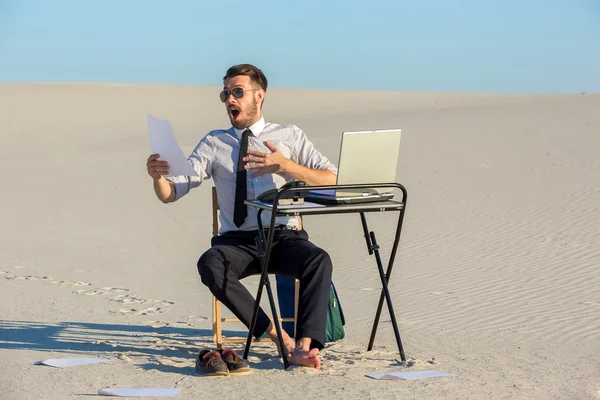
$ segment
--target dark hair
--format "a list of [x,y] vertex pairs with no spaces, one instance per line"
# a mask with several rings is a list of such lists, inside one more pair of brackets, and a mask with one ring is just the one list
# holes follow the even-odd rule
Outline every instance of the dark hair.
[[251,81],[255,82],[262,90],[266,91],[267,89],[268,83],[267,79],[261,70],[253,65],[249,64],[239,64],[231,67],[227,70],[226,74],[223,79],[223,83],[225,83],[225,80],[237,76],[241,75],[245,75],[250,77]]

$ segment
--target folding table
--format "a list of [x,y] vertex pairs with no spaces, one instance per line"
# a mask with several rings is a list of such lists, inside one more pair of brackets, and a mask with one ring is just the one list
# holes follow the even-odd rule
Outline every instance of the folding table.
[[[388,307],[398,348],[402,361],[406,361],[405,355],[388,287],[390,277],[400,238],[407,200],[407,191],[400,183],[378,183],[376,184],[332,185],[296,187],[280,189],[271,204],[255,200],[246,200],[244,204],[258,208],[257,219],[259,235],[256,239],[262,268],[259,286],[255,300],[253,316],[249,329],[243,358],[247,360],[252,340],[252,334],[256,324],[263,287],[266,286],[273,320],[278,322],[278,316],[268,276],[268,266],[275,232],[276,216],[302,216],[349,213],[360,214],[361,222],[368,251],[370,255],[374,255],[381,280],[382,289],[367,350],[372,350],[377,328],[379,321],[384,299]],[[310,203],[286,205],[279,205],[280,201],[286,193],[293,192],[296,196],[300,192],[320,190],[342,189],[348,190],[365,188],[373,189],[386,188],[398,188],[402,193],[402,199],[350,204],[339,204],[327,205]],[[384,271],[374,231],[369,232],[366,219],[365,212],[389,212],[394,211],[399,212],[395,237],[386,272]],[[285,369],[289,364],[281,333],[281,328],[279,324],[275,324]],[[271,215],[269,228],[265,230],[262,223],[261,215],[264,210],[270,211]],[[269,233],[265,238],[265,231]]]

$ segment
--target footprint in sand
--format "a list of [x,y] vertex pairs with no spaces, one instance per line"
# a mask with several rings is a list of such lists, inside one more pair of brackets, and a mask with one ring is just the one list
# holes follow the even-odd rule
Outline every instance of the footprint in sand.
[[53,281],[52,283],[57,285],[60,286],[77,286],[75,287],[84,286],[89,286],[92,284],[87,282],[73,281]]
[[7,275],[6,274],[5,279],[10,280],[52,280],[52,278],[44,276],[43,277],[37,276],[17,276]]
[[208,319],[207,317],[199,316],[188,316],[186,321],[181,321],[183,320],[171,322],[155,321],[146,321],[141,324],[146,325],[144,326],[149,326],[156,329],[166,327],[183,327],[194,326],[193,322],[197,322],[204,321]]
[[162,313],[165,311],[162,309],[174,304],[174,302],[168,301],[157,300],[149,299],[144,299],[129,295],[121,295],[114,298],[110,299],[110,301],[114,301],[120,303],[124,305],[153,305],[156,307],[145,307],[147,308],[136,307],[124,309],[120,309],[119,313],[123,315],[150,315]]
[[130,290],[123,288],[104,287],[99,289],[83,290],[77,290],[76,294],[82,294],[91,296],[98,295],[127,292]]
[[209,318],[202,316],[188,316],[187,318],[188,322],[199,322],[207,320]]
[[133,315],[148,315],[159,314],[164,312],[163,308],[175,304],[174,302],[161,300],[147,299],[140,298],[129,294],[119,294],[129,292],[130,289],[114,287],[103,287],[98,289],[83,290],[81,289],[76,291],[75,293],[91,296],[113,294],[118,294],[114,297],[110,298],[109,300],[125,305],[133,305],[138,306],[147,305],[151,305],[154,307],[142,307],[122,308],[117,311],[111,311],[110,314]]
[[148,300],[129,295],[119,295],[115,297],[110,299],[110,301],[114,301],[123,304],[143,304],[148,302]]
[[110,299],[110,300],[123,304],[143,304],[150,303],[165,306],[174,304],[174,302],[160,300],[146,299],[139,298],[131,295],[120,295]]
[[173,327],[187,327],[192,325],[184,321],[175,321],[173,322],[169,322],[164,326]]
[[437,291],[435,292],[431,292],[431,294],[438,295],[452,295],[456,293],[454,292],[447,292]]
[[142,323],[142,325],[147,326],[149,326],[155,329],[157,329],[165,327],[169,325],[169,323],[168,322],[156,321],[146,321]]
[[139,309],[133,308],[125,308],[121,309],[120,308],[118,312],[109,312],[112,314],[116,314],[118,313],[122,315],[132,316],[135,315],[150,315],[159,314],[165,312],[159,307],[150,307],[148,308]]

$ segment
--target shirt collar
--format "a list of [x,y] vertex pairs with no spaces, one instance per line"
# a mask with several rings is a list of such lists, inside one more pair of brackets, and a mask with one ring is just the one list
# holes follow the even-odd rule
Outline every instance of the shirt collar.
[[[247,128],[251,130],[253,135],[255,136],[259,136],[262,132],[266,124],[264,119],[265,118],[261,116],[260,120],[259,120],[255,123]],[[233,128],[234,132],[238,139],[241,139],[244,130],[240,130],[236,128]]]

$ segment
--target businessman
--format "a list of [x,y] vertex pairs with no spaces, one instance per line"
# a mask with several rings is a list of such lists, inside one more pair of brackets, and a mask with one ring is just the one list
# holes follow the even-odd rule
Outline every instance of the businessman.
[[[309,185],[335,185],[337,169],[327,158],[318,151],[302,130],[293,125],[282,125],[264,121],[262,107],[267,91],[267,79],[261,70],[250,64],[239,64],[228,69],[223,79],[223,89],[219,95],[232,126],[228,129],[212,130],[202,138],[188,158],[199,177],[179,176],[166,178],[170,166],[156,154],[151,154],[147,161],[147,170],[153,181],[156,195],[164,203],[176,202],[206,179],[212,178],[216,187],[220,209],[220,233],[211,240],[211,246],[200,258],[197,265],[201,280],[219,301],[231,310],[249,328],[253,313],[254,298],[239,280],[261,271],[255,239],[258,234],[257,209],[244,205],[244,200],[255,198],[264,191],[280,187],[287,182],[300,180]],[[319,351],[324,347],[327,309],[332,272],[332,262],[327,252],[309,241],[307,232],[300,227],[297,217],[278,217],[269,272],[297,278],[300,282],[297,329],[295,342],[282,329],[282,338],[289,356],[289,363],[320,369]],[[277,344],[276,328],[261,308],[253,335],[259,337],[266,333]],[[263,212],[263,224],[268,225],[271,213]]]

